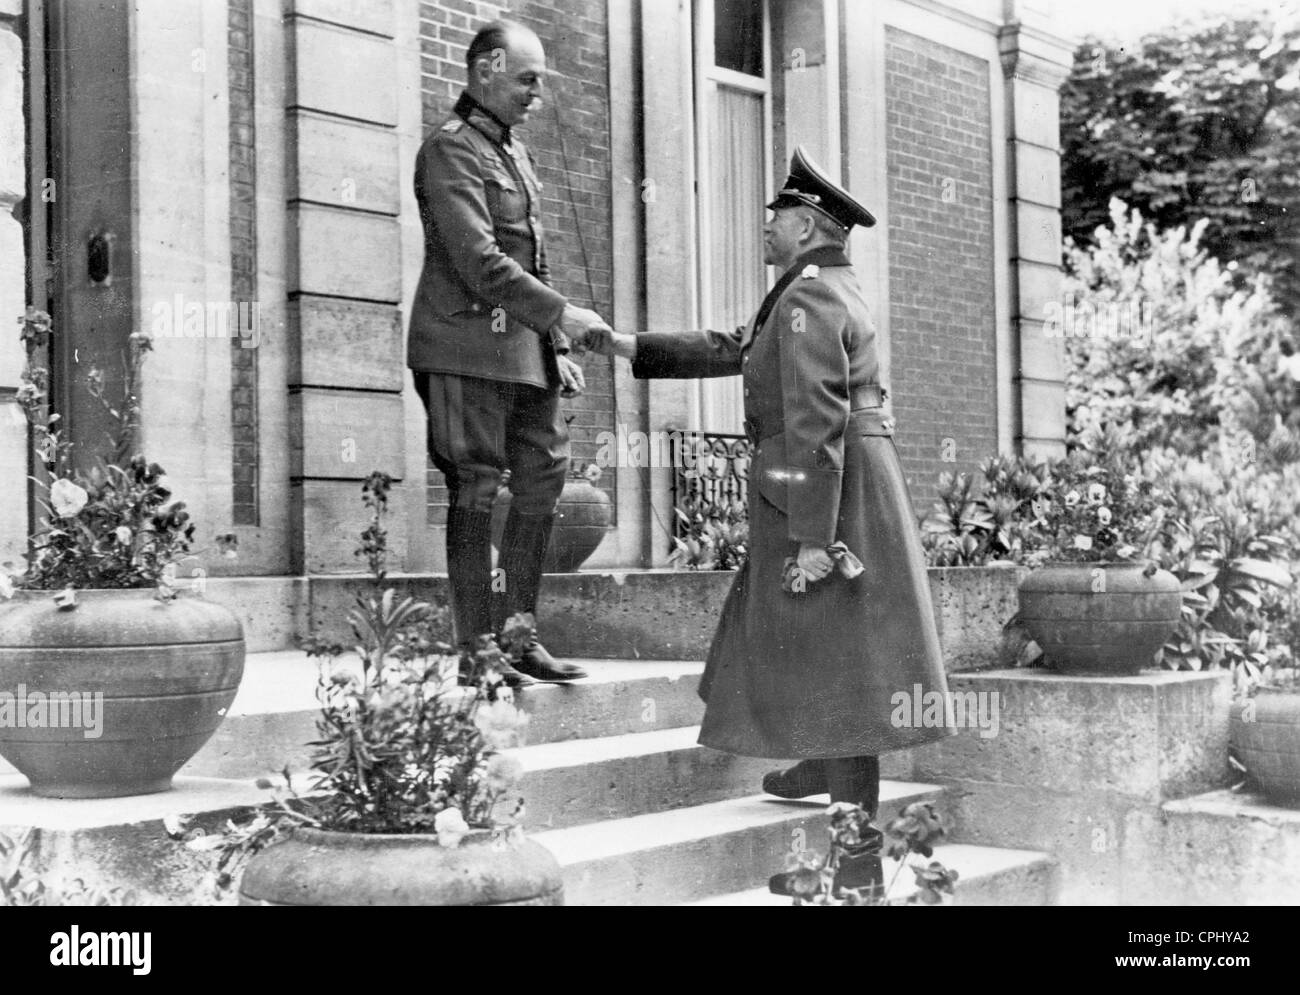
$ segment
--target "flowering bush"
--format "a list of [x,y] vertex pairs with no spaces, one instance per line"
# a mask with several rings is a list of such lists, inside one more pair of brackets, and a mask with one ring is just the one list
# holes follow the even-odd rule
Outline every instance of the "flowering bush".
[[[49,314],[29,308],[20,322],[28,359],[17,396],[31,427],[36,458],[44,472],[35,482],[49,493],[38,501],[44,511],[38,531],[30,538],[26,573],[17,578],[0,577],[0,593],[11,594],[13,585],[40,590],[75,588],[157,588],[163,597],[174,595],[176,565],[190,556],[195,527],[183,501],[174,501],[161,466],[129,451],[139,426],[138,378],[145,354],[153,347],[149,337],[137,333],[130,336],[122,402],[111,402],[104,394],[102,373],[93,369],[89,376],[90,390],[115,425],[112,461],[96,457],[84,471],[74,464],[72,443],[62,437],[59,414],[48,408],[49,374],[40,359],[53,331]],[[230,557],[236,554],[234,535],[217,536],[217,548]]]
[[979,478],[967,473],[942,473],[939,478],[939,495],[930,512],[920,520],[922,545],[931,566],[980,566],[992,564],[1021,562],[1027,550],[1031,504],[1042,489],[1048,473],[1046,465],[1023,457],[1011,458],[998,456],[987,459],[979,466]]
[[704,570],[738,570],[746,561],[749,536],[747,508],[738,500],[727,504],[716,504],[688,496],[674,511],[680,525],[680,534],[673,537],[674,549],[668,560],[678,568]]
[[1077,448],[1064,458],[1050,465],[1046,480],[1029,504],[1031,519],[1025,543],[1030,552],[1025,561],[1033,565],[1049,560],[1079,562],[1105,562],[1130,560],[1143,556],[1164,522],[1166,498],[1154,481],[1141,475],[1124,462],[1120,440],[1112,433],[1097,441],[1096,450]]

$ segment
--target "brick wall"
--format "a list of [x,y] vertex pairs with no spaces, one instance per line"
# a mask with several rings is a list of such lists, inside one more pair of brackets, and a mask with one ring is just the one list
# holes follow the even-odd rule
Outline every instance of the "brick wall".
[[989,70],[987,61],[890,27],[886,35],[886,81],[891,357],[891,390],[899,426],[898,444],[917,511],[927,510],[936,493],[936,478],[941,471],[970,469],[997,450],[993,224]]
[[[423,71],[423,114],[426,131],[435,127],[448,115],[465,81],[464,53],[478,25],[505,15],[535,30],[545,46],[550,74],[542,106],[519,132],[537,161],[539,176],[544,186],[543,219],[553,283],[567,297],[608,317],[612,310],[612,269],[608,67],[605,3],[593,0],[560,3],[541,0],[510,0],[500,3],[471,0],[427,0],[421,3],[421,36]],[[588,388],[581,397],[565,402],[575,462],[594,459],[597,433],[614,428],[611,361],[595,356],[582,358]],[[430,468],[430,522],[445,521],[445,496],[440,473]],[[607,469],[599,484],[612,492],[616,485],[615,469]]]

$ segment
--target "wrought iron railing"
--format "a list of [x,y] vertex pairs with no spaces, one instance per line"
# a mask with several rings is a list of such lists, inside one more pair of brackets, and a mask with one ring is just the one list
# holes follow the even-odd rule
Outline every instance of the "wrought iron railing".
[[698,531],[699,519],[724,524],[746,521],[748,516],[748,481],[753,447],[746,436],[719,433],[671,432],[673,467],[672,505],[680,514],[674,514],[674,538],[683,539]]

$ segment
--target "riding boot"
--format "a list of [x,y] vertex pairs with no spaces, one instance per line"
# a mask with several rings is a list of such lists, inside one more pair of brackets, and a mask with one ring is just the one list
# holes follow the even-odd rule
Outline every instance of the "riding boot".
[[[448,573],[456,641],[462,655],[461,680],[473,680],[473,655],[478,646],[478,637],[493,633],[490,605],[491,566],[491,513],[459,507],[453,503],[449,508],[446,534]],[[523,686],[534,682],[509,667],[501,673],[510,687]]]
[[[505,590],[494,597],[492,606],[494,630],[500,632],[507,618],[517,613],[531,613],[536,619],[536,608],[543,563],[552,528],[553,515],[521,513],[512,506],[508,513],[501,544],[498,566]],[[521,672],[541,681],[560,682],[586,677],[586,671],[576,666],[555,660],[533,634],[515,667]]]

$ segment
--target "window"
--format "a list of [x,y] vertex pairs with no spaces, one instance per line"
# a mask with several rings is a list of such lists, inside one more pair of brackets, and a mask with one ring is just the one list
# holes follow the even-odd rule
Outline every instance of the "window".
[[[770,198],[771,97],[767,75],[768,26],[765,0],[700,0],[697,6],[696,38],[697,204],[700,270],[700,316],[703,326],[727,331],[748,320],[757,310],[766,291],[767,273],[763,260],[762,230],[765,204]],[[704,380],[700,382],[700,430],[733,434],[743,431],[743,401],[738,377]]]

